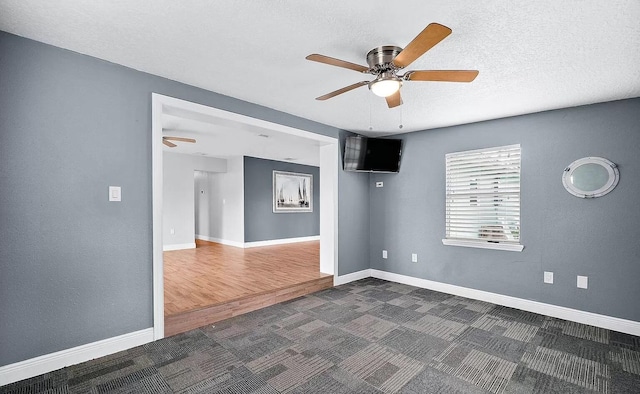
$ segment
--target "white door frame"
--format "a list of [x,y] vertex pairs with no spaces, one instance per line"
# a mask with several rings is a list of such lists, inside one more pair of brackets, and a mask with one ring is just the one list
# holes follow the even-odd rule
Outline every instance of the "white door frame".
[[334,281],[338,272],[338,167],[338,139],[282,125],[163,95],[152,93],[152,191],[153,225],[153,313],[154,340],[164,338],[164,292],[162,222],[163,199],[162,114],[168,109],[202,114],[217,119],[226,124],[233,123],[241,125],[249,125],[319,141],[320,174],[320,272],[334,275]]

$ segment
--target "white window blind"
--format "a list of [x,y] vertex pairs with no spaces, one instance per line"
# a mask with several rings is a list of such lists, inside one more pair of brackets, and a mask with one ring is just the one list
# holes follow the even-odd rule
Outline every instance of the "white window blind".
[[446,238],[443,243],[450,245],[492,248],[519,251],[523,248],[520,244],[520,179],[521,153],[520,144],[501,147],[446,154]]

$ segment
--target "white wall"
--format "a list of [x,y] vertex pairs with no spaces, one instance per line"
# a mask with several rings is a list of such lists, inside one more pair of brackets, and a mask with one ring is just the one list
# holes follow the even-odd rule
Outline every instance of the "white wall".
[[237,246],[243,246],[244,240],[244,185],[243,156],[227,159],[227,172],[223,173],[201,172],[197,170],[195,178],[195,229],[197,238]]
[[[221,159],[164,152],[163,157],[163,250],[171,250],[191,248],[195,248],[195,237],[194,170],[213,172],[225,172],[227,168],[226,160]],[[173,228],[173,234],[170,233]]]
[[215,199],[215,197],[210,189],[210,175],[216,174],[203,171],[196,170],[194,176],[194,191],[195,213],[195,238],[202,238],[203,234],[210,235],[206,232],[209,230],[218,222],[217,218],[220,214],[220,209],[212,203],[210,203],[210,199]]

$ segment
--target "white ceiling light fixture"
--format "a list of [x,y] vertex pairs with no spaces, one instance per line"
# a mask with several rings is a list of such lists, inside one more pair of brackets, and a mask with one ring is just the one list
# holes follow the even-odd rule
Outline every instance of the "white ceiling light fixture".
[[373,81],[369,83],[369,89],[377,96],[386,98],[392,95],[398,91],[402,85],[401,79],[396,76],[393,72],[384,72]]

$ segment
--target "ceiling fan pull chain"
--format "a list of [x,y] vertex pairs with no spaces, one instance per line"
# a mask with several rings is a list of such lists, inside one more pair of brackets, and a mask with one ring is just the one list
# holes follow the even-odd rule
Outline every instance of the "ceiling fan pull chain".
[[371,131],[373,130],[372,123],[372,96],[370,95],[368,95],[369,99],[368,98],[369,104],[369,130]]
[[402,129],[403,127],[403,110],[401,105],[400,107],[400,120],[399,127],[397,128]]

